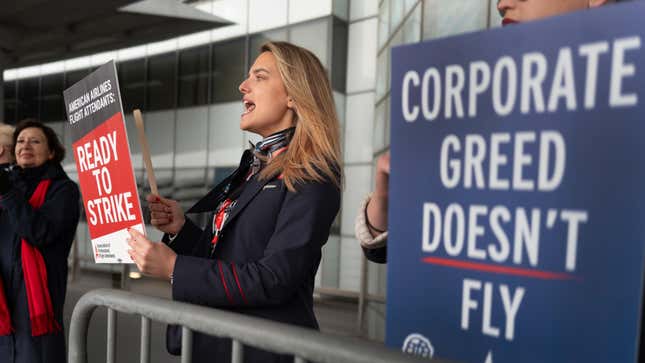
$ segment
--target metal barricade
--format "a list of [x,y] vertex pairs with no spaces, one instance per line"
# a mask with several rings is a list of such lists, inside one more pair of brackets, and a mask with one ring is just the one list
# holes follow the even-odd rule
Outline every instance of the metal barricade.
[[[108,307],[107,363],[114,363],[116,355],[116,322],[117,312],[137,315],[141,316],[141,339],[140,362],[149,363],[150,357],[150,320],[182,326],[182,363],[192,362],[192,335],[194,331],[232,340],[232,363],[243,363],[243,346],[247,345],[277,353],[294,355],[294,363],[314,362],[329,363],[402,363],[425,362],[429,360],[411,356],[380,346],[367,343],[356,338],[333,336],[313,330],[206,307],[137,294],[120,290],[98,289],[86,293],[78,302],[74,309],[70,326],[68,363],[87,363],[87,336],[91,315],[98,306]],[[442,361],[432,360],[438,363]]]

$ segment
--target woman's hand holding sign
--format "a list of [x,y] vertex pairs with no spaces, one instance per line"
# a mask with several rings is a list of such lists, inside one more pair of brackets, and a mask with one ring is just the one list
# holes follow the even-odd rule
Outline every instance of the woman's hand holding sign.
[[151,224],[164,233],[174,234],[178,234],[185,222],[185,218],[181,207],[177,201],[161,197],[150,193],[146,198],[151,214]]
[[148,239],[142,234],[134,229],[128,229],[130,236],[128,243],[131,248],[129,252],[132,259],[143,274],[150,276],[169,280],[171,278],[177,256],[176,253],[163,243],[159,243],[153,242]]

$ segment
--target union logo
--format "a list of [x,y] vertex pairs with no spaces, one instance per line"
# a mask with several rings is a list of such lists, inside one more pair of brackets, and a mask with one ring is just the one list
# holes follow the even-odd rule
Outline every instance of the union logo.
[[414,333],[407,336],[404,342],[402,347],[402,351],[407,354],[418,356],[424,358],[432,358],[434,353],[434,349],[432,345],[428,339],[420,334]]

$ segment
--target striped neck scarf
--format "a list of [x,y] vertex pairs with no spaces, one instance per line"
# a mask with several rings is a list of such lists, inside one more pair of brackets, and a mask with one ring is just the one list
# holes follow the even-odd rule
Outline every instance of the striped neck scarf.
[[250,175],[254,175],[262,169],[266,162],[268,160],[285,150],[290,142],[295,132],[295,127],[291,127],[268,136],[261,141],[254,145],[253,158]]

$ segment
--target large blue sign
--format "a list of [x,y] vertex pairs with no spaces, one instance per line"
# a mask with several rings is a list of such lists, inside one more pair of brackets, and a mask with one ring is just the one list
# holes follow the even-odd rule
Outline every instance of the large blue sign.
[[541,21],[393,48],[391,99],[392,142],[387,324],[387,344],[409,352],[465,362],[635,362],[638,353],[645,246],[645,25],[645,2],[636,2],[569,14]]

